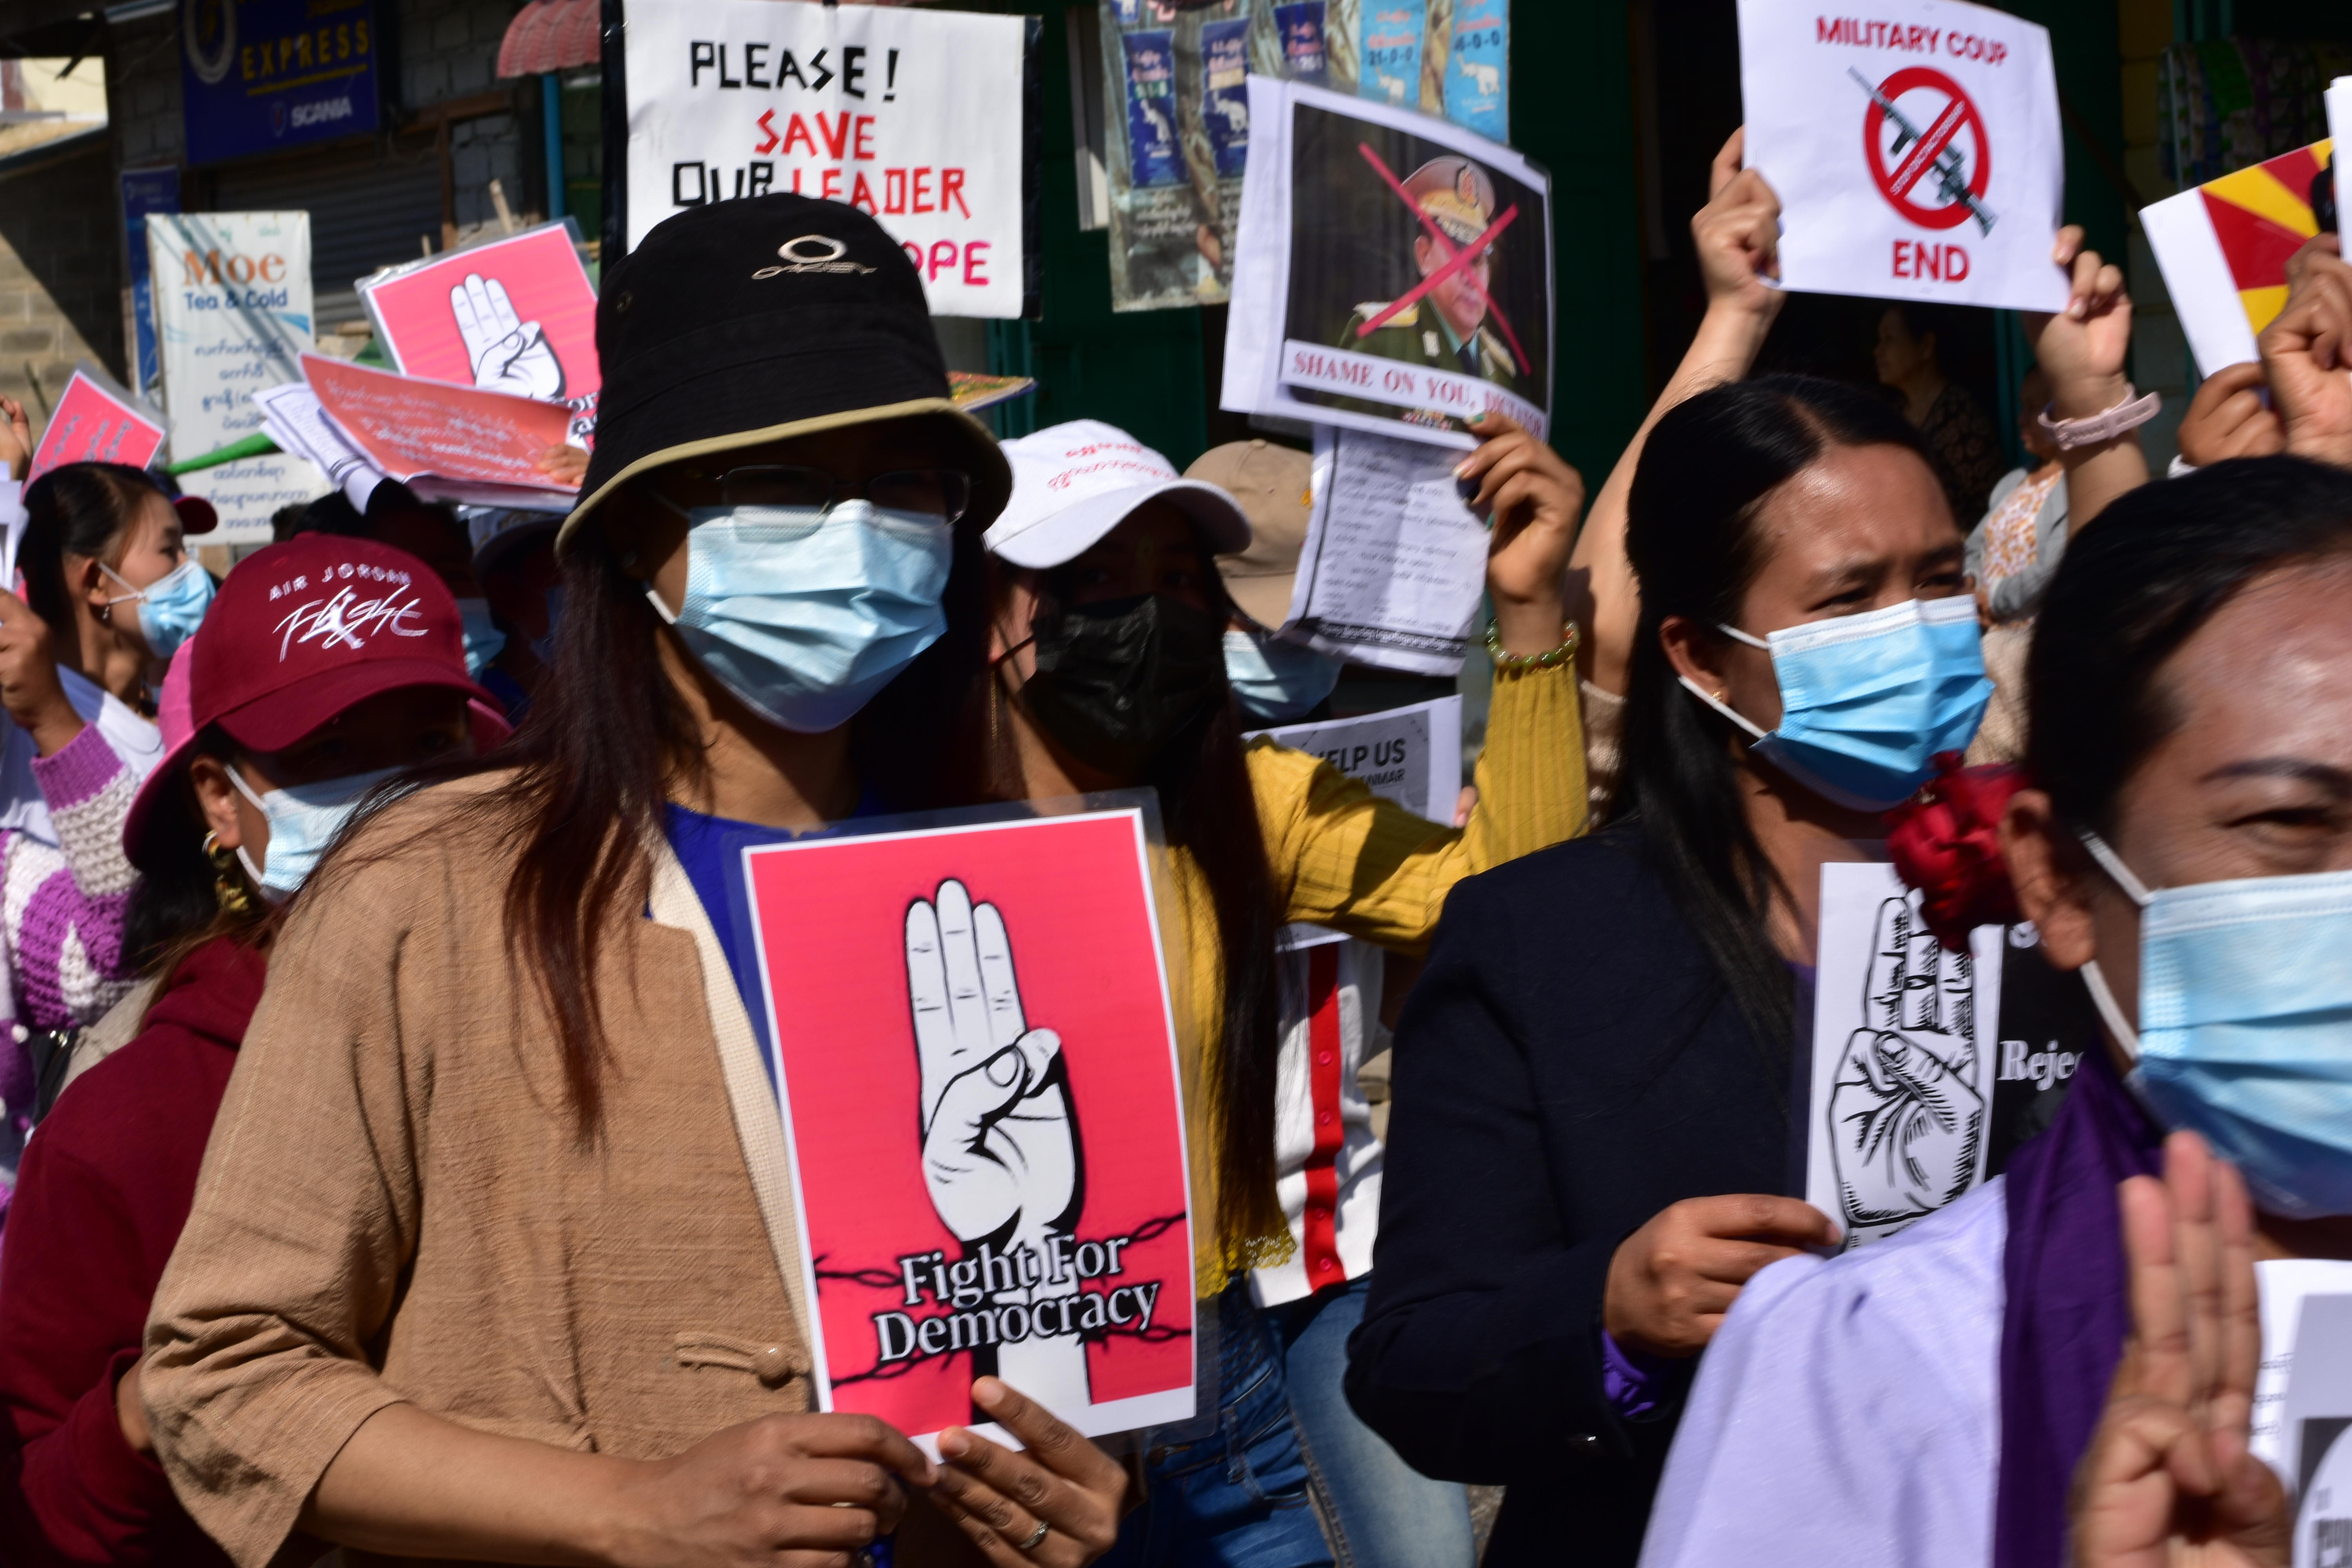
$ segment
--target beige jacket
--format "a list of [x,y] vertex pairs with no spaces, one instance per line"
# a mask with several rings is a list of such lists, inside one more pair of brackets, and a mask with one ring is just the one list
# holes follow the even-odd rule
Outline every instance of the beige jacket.
[[157,1292],[142,1385],[162,1459],[184,1505],[240,1564],[261,1568],[287,1540],[317,1479],[357,1427],[383,1405],[404,1400],[471,1426],[572,1448],[646,1458],[673,1455],[733,1423],[809,1407],[793,1202],[780,1122],[746,1014],[699,902],[674,856],[660,848],[648,912],[616,917],[598,973],[610,1042],[602,1138],[585,1146],[573,1134],[550,1019],[509,968],[499,917],[512,852],[453,822],[450,806],[469,784],[396,806],[363,834],[358,847],[397,843],[398,854],[352,868],[300,907],[278,943],[204,1163],[191,1219]]

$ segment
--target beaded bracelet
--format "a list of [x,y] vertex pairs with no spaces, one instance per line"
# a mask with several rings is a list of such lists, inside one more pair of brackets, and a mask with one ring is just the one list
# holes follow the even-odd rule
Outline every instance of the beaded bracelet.
[[1556,647],[1540,654],[1522,656],[1507,655],[1501,649],[1498,624],[1491,621],[1486,636],[1486,646],[1496,671],[1520,671],[1538,668],[1554,668],[1572,660],[1579,646],[1580,635],[1577,623],[1570,620],[1564,623],[1564,640]]

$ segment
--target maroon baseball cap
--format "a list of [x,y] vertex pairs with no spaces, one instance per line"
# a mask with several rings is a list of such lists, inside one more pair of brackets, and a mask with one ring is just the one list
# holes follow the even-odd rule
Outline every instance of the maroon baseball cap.
[[257,552],[230,572],[194,637],[174,658],[159,711],[167,752],[135,797],[125,828],[125,842],[136,860],[161,799],[171,791],[197,735],[216,722],[241,746],[259,753],[282,750],[368,698],[396,689],[444,688],[470,700],[478,750],[495,743],[508,732],[495,700],[467,677],[459,610],[445,584],[418,558],[374,541],[310,533]]

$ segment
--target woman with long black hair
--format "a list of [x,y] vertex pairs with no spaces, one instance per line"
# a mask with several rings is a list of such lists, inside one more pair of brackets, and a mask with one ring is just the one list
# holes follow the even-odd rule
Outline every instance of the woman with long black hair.
[[[1598,833],[1458,889],[1399,1031],[1391,1153],[1371,1301],[1352,1349],[1348,1392],[1368,1422],[1427,1474],[1511,1487],[1486,1562],[1632,1564],[1695,1361],[1745,1282],[1768,1263],[1837,1237],[1830,1220],[1791,1196],[1791,1041],[1807,1037],[1822,864],[1867,857],[1857,842],[1885,837],[1879,814],[1916,792],[1939,752],[1965,747],[1989,694],[1960,566],[1964,537],[1913,427],[1865,393],[1803,377],[1739,381],[1769,324],[1777,202],[1733,140],[1717,163],[1716,199],[1693,221],[1713,299],[1699,341],[1599,500],[1579,558],[1601,595],[1600,678],[1624,681],[1622,752]],[[2119,372],[2130,324],[2118,271],[2079,247],[2079,234],[2061,239],[2075,297],[2068,314],[2035,323],[2058,416],[2090,422],[2130,399]],[[2080,495],[2141,460],[2126,429],[2069,452]]]
[[605,384],[597,452],[558,543],[567,585],[555,680],[510,750],[375,812],[320,869],[277,943],[184,1238],[157,1295],[142,1386],[160,1457],[187,1510],[238,1564],[265,1564],[298,1532],[383,1558],[644,1564],[845,1563],[901,1525],[899,1562],[969,1539],[992,1563],[1076,1568],[1109,1542],[1125,1476],[1101,1451],[993,1377],[975,1382],[973,1402],[1027,1445],[1020,1454],[951,1427],[937,1464],[877,1418],[811,1413],[810,1312],[802,1297],[796,1201],[777,1100],[756,1041],[724,865],[729,844],[786,838],[890,804],[893,784],[924,772],[945,793],[953,755],[950,727],[924,718],[926,690],[962,691],[982,627],[959,596],[977,582],[977,532],[1003,506],[1008,478],[992,439],[953,406],[919,276],[890,236],[847,205],[776,194],[678,214],[605,272],[596,328]]
[[[1420,820],[1318,758],[1262,741],[1244,746],[1224,664],[1223,634],[1235,617],[1213,558],[1247,546],[1251,530],[1234,498],[1215,486],[1181,479],[1165,458],[1114,427],[1081,420],[1008,443],[1016,485],[1007,513],[990,530],[992,668],[977,692],[989,736],[992,793],[1033,800],[1140,785],[1157,789],[1176,872],[1191,972],[1179,992],[1195,1045],[1192,1152],[1204,1211],[1194,1268],[1202,1296],[1216,1300],[1221,1409],[1191,1426],[1154,1434],[1146,1506],[1128,1520],[1114,1560],[1122,1564],[1220,1562],[1293,1568],[1332,1561],[1307,1502],[1308,1469],[1287,1409],[1280,1335],[1286,1325],[1253,1304],[1249,1271],[1293,1255],[1292,1233],[1276,1189],[1275,1130],[1277,1063],[1276,931],[1286,921],[1316,922],[1412,954],[1422,951],[1450,891],[1463,878],[1567,838],[1582,827],[1585,790],[1572,663],[1577,633],[1562,614],[1562,574],[1582,499],[1580,481],[1547,446],[1497,416],[1474,427],[1493,432],[1457,470],[1475,509],[1494,520],[1486,580],[1495,608],[1496,695],[1478,773],[1481,805],[1462,830]],[[1281,1316],[1359,1308],[1334,1248],[1308,1260],[1314,1296]],[[1306,1215],[1309,1237],[1337,1222],[1328,1197]],[[1327,1492],[1344,1483],[1336,1457],[1320,1477]]]

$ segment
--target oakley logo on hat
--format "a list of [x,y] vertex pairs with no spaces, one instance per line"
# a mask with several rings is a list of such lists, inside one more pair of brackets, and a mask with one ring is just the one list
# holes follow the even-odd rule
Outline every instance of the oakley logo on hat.
[[[876,268],[845,259],[848,247],[839,239],[827,236],[803,235],[778,247],[778,254],[789,265],[762,267],[751,275],[755,281],[783,274],[822,273],[826,274],[871,274]],[[817,255],[803,254],[803,247],[830,247]]]

